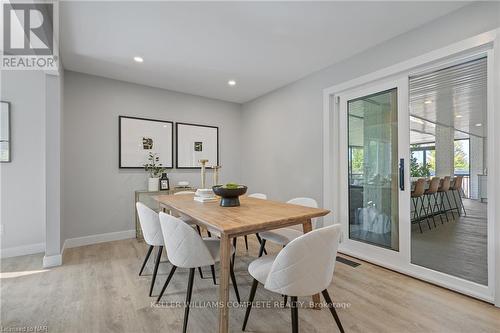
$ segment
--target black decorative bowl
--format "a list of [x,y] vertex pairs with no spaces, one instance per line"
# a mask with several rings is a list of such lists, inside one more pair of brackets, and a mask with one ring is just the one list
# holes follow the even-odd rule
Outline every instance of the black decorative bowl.
[[239,185],[238,188],[224,188],[222,185],[212,186],[212,188],[215,194],[221,197],[220,206],[225,207],[231,207],[240,206],[240,202],[238,197],[246,193],[247,189],[247,186]]

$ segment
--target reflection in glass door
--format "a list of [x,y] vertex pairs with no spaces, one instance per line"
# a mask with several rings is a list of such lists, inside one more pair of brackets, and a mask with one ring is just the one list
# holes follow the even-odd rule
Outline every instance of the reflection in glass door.
[[398,251],[399,247],[398,208],[399,197],[398,180],[398,126],[397,88],[347,101],[348,123],[348,162],[349,238],[355,240]]

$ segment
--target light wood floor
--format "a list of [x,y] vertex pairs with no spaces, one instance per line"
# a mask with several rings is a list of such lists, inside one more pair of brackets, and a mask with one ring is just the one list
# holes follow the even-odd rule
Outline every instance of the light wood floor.
[[[64,252],[64,266],[46,270],[41,269],[42,254],[1,260],[1,327],[10,327],[47,325],[50,332],[180,332],[182,327],[183,308],[156,308],[151,306],[153,298],[148,297],[150,276],[138,277],[138,271],[146,250],[146,245],[135,240],[125,240],[69,249]],[[488,304],[367,263],[363,262],[356,268],[337,262],[333,282],[329,289],[334,302],[350,304],[348,308],[337,310],[347,332],[500,332],[500,310]],[[291,332],[289,308],[252,309],[247,330],[251,332]],[[300,309],[300,332],[338,332],[333,319],[327,310]],[[247,299],[251,281],[247,271],[247,264],[257,255],[257,242],[252,235],[250,253],[245,252],[243,241],[238,242],[239,251],[236,263],[236,276],[243,301]],[[213,308],[197,308],[191,309],[188,332],[216,332],[217,322],[217,310]],[[188,272],[178,270],[164,297],[165,301],[184,301]],[[213,301],[217,299],[217,290],[209,279],[201,280],[197,273],[193,293],[193,301]],[[245,309],[240,308],[230,310],[230,328],[232,332],[240,332]],[[266,291],[260,285],[255,300],[271,300],[280,301],[280,296]],[[165,262],[160,265],[161,274],[155,289],[157,295],[171,266]],[[148,273],[152,270],[151,264],[147,269]],[[308,302],[310,298],[298,299]],[[231,288],[231,299],[235,298]],[[209,270],[205,268],[207,278]]]

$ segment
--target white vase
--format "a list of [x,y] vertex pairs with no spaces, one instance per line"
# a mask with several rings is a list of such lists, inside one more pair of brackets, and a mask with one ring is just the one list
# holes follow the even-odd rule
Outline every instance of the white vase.
[[158,191],[159,189],[159,177],[155,177],[157,178],[148,178],[148,191]]

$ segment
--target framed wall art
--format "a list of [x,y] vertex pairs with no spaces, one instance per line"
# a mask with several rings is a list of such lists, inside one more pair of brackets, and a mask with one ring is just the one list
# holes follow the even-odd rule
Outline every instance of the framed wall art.
[[218,133],[218,127],[212,126],[184,123],[176,123],[176,142],[177,146],[176,153],[176,167],[179,169],[197,169],[201,167],[199,161],[203,159],[208,160],[207,167],[211,167],[219,164]]
[[173,122],[160,120],[133,117],[123,116],[119,116],[119,168],[142,168],[146,161],[149,153],[157,154],[160,162],[164,168],[173,168]]
[[0,162],[11,162],[11,143],[10,122],[10,102],[1,101],[0,104]]

